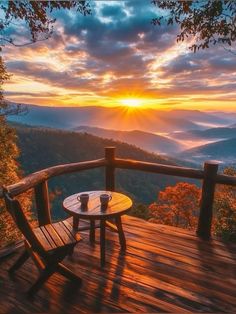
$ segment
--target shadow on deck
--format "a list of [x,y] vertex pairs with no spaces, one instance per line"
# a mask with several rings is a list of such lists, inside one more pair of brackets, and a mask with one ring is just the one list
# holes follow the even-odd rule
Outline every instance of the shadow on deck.
[[[236,246],[224,244],[218,241],[204,242],[188,231],[172,227],[152,224],[129,216],[123,216],[123,224],[127,242],[127,250],[125,256],[120,252],[117,234],[107,231],[106,264],[104,269],[100,269],[100,259],[98,237],[95,246],[90,245],[88,231],[81,232],[83,239],[77,246],[73,256],[63,262],[84,280],[81,289],[58,274],[54,274],[38,293],[31,302],[26,297],[26,291],[37,276],[37,270],[29,259],[17,272],[14,279],[9,278],[7,270],[19,253],[0,260],[0,313],[33,313],[37,312],[50,313],[90,313],[101,312],[105,313],[126,312],[161,312],[182,313],[203,312],[234,313],[236,306]],[[97,228],[96,233],[100,232]]]

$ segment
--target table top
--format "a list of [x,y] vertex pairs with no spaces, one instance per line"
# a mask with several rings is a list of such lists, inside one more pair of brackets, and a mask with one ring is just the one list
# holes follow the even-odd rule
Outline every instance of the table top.
[[[66,198],[63,202],[63,206],[65,211],[71,215],[83,218],[95,218],[93,219],[109,218],[124,214],[126,212],[132,207],[132,200],[125,195],[120,193],[108,191],[84,191],[86,192],[77,193],[70,196]],[[106,193],[111,194],[112,198],[110,202],[109,201],[108,206],[105,210],[101,210],[100,195]],[[87,209],[81,208],[81,202],[77,199],[79,195],[85,193],[89,193],[89,200],[88,204]]]

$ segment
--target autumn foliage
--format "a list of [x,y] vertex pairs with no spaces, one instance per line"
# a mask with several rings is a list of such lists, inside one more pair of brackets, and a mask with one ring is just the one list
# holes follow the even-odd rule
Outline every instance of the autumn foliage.
[[[236,241],[236,188],[234,187],[223,185],[219,185],[216,190],[215,197],[214,207],[216,219],[215,217],[215,223],[214,227],[215,233],[221,237],[226,240]],[[236,176],[236,169],[232,168],[227,168],[224,170],[224,174],[234,176]]]
[[180,182],[174,186],[169,186],[163,191],[159,192],[158,198],[157,202],[150,205],[149,210],[150,208],[151,221],[153,222],[186,228],[191,229],[197,228],[196,227],[198,216],[200,196],[200,189],[196,185],[183,182]]
[[[4,115],[0,115],[0,187],[4,185],[6,186],[19,181],[21,174],[20,168],[17,162],[17,158],[19,154],[18,148],[16,144],[16,135],[14,129],[9,126],[6,121],[6,117]],[[7,212],[5,208],[3,199],[0,199],[0,247],[4,245],[9,242],[16,240],[21,236],[19,232],[16,228],[14,223],[11,217]],[[0,95],[0,109],[7,109],[7,104],[4,99],[2,92],[2,85],[8,78],[6,71],[1,58],[0,59],[0,80],[1,84]],[[29,212],[31,203],[29,197],[25,195],[21,195],[20,200],[25,211],[29,216],[30,214]]]
[[[200,200],[201,196],[201,189],[196,186],[197,185],[181,182],[173,186],[169,186],[159,193],[157,201],[149,206],[149,211],[150,221],[161,224],[165,224],[193,230],[196,230],[198,221]],[[236,241],[236,188],[231,186],[218,185],[215,192],[213,217],[212,224],[212,233],[220,237],[224,240]],[[223,174],[234,176],[236,176],[236,169],[232,168],[226,168]]]

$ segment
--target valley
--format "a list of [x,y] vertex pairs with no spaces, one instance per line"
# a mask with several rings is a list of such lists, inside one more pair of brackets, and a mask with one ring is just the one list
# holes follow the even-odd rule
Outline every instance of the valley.
[[26,105],[28,109],[28,114],[8,117],[10,122],[24,124],[34,127],[50,128],[54,129],[72,131],[84,134],[89,134],[104,138],[130,144],[150,152],[165,156],[170,156],[192,163],[196,166],[202,165],[205,159],[218,159],[222,166],[235,165],[235,152],[234,148],[236,135],[236,129],[235,125],[236,117],[236,113],[220,112],[205,112],[197,110],[156,110],[148,108],[128,108],[123,106],[111,108],[90,106],[84,107],[48,107],[32,105]]

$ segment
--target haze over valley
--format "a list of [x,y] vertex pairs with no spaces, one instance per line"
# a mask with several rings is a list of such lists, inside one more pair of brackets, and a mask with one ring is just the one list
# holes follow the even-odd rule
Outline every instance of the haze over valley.
[[236,129],[236,114],[225,112],[207,112],[196,110],[158,110],[146,108],[131,108],[123,106],[111,108],[103,107],[44,107],[32,105],[26,105],[28,108],[28,113],[24,115],[14,116],[9,116],[9,121],[32,126],[60,129],[95,135],[103,138],[116,140],[137,146],[147,151],[163,155],[169,155],[198,165],[208,159],[215,159],[220,161],[224,165],[234,164],[235,157]]

